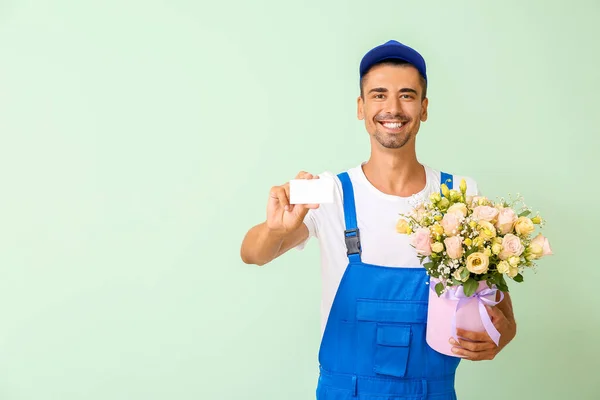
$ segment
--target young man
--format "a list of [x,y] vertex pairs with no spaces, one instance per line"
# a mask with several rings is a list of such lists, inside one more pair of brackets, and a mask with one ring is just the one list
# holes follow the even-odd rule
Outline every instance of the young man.
[[486,333],[459,331],[460,343],[451,342],[458,357],[443,355],[432,350],[425,341],[428,292],[428,277],[406,235],[397,234],[395,227],[400,213],[405,213],[432,193],[440,191],[441,181],[459,182],[466,179],[470,195],[478,194],[476,182],[472,178],[452,175],[422,164],[417,159],[415,141],[421,123],[427,120],[427,78],[425,61],[417,51],[396,41],[390,41],[370,50],[361,61],[359,70],[361,91],[357,100],[358,118],[363,121],[370,137],[371,151],[369,160],[338,175],[327,172],[317,176],[301,171],[295,178],[302,179],[332,178],[336,182],[334,203],[315,205],[289,205],[289,183],[271,188],[268,201],[266,221],[250,229],[242,243],[241,256],[245,263],[263,265],[294,248],[302,249],[310,237],[316,237],[320,242],[323,286],[322,299],[322,340],[319,353],[320,373],[316,398],[324,400],[360,398],[387,399],[455,399],[454,378],[460,359],[478,360],[491,359],[515,337],[516,329],[510,297],[507,292],[503,301],[489,311],[494,324],[501,334],[501,343],[497,347]]

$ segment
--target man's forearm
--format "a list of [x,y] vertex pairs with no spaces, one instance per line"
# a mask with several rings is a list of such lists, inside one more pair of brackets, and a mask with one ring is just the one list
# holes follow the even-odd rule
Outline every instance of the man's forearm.
[[509,292],[504,293],[504,298],[501,302],[497,304],[498,309],[500,309],[505,316],[508,321],[511,325],[512,329],[512,334],[510,339],[516,335],[516,322],[513,309],[512,301]]
[[255,264],[261,266],[271,261],[277,256],[280,251],[285,238],[285,236],[271,232],[265,222],[264,222],[250,229],[243,240],[241,248],[241,257],[244,262],[248,264]]

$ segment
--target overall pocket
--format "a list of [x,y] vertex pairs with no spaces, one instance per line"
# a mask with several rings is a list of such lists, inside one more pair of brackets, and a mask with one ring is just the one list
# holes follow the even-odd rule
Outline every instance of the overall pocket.
[[410,325],[404,325],[377,323],[376,344],[374,359],[374,371],[378,374],[399,377],[405,377],[407,369],[412,332]]
[[362,372],[381,376],[405,378],[424,375],[425,368],[419,360],[420,354],[425,347],[424,328],[427,318],[427,301],[417,301],[387,300],[362,298],[356,301],[356,314],[358,337],[356,350],[357,358],[357,364]]

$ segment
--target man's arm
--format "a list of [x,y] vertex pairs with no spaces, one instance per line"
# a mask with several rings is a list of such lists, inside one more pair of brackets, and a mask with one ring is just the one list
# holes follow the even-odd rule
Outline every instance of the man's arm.
[[253,264],[261,266],[270,262],[304,241],[308,238],[309,234],[307,226],[302,222],[298,228],[285,234],[277,233],[269,229],[267,223],[263,222],[250,229],[243,240],[240,253],[243,262],[247,264]]

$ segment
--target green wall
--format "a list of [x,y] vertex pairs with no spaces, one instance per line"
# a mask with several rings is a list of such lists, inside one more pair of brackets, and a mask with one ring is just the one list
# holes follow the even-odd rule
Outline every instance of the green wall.
[[376,1],[251,1],[129,0],[84,1],[2,0],[0,12],[0,400],[313,399],[318,367],[320,274],[317,243],[313,241],[304,252],[293,252],[262,268],[241,263],[239,245],[248,228],[264,219],[268,189],[294,177],[298,170],[339,172],[369,157],[368,135],[355,115],[358,62],[367,49],[393,38],[421,51],[429,65],[429,118],[419,132],[418,153],[422,163],[476,178],[483,192],[494,197],[518,192],[549,221],[545,230],[556,255],[541,262],[538,273],[525,275],[525,284],[511,286],[519,328],[517,339],[492,362],[462,363],[457,380],[458,399],[600,399],[599,358],[598,242],[599,104],[599,1]]

